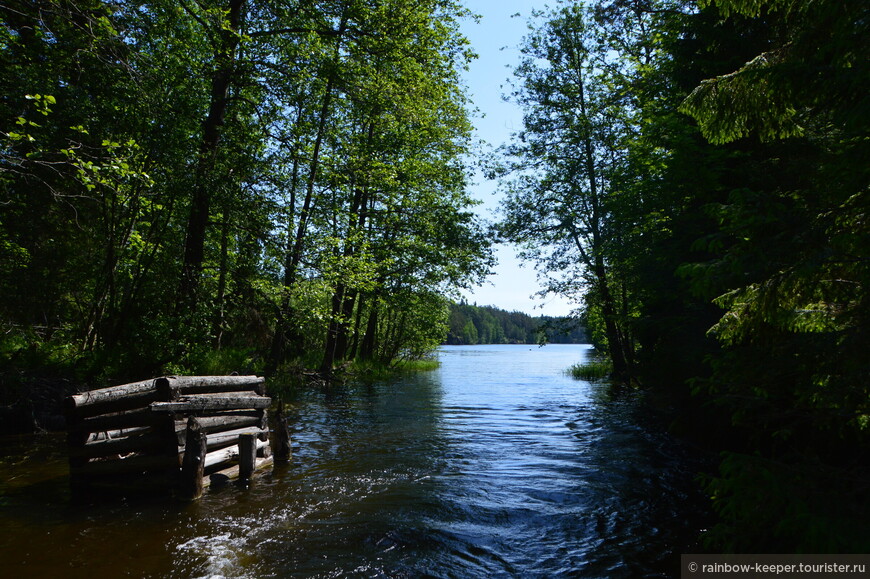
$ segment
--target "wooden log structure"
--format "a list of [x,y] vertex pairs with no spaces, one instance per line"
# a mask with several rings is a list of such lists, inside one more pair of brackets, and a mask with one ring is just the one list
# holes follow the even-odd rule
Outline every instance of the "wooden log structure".
[[278,408],[275,418],[275,424],[273,430],[273,443],[276,462],[285,463],[289,461],[291,456],[291,445],[289,429],[283,407],[283,402],[280,402]]
[[188,420],[188,425],[186,431],[186,441],[182,469],[181,492],[186,498],[193,499],[200,498],[203,492],[203,482],[205,462],[207,450],[207,435],[203,433],[200,425],[196,417],[190,416]]
[[167,488],[185,499],[196,499],[213,481],[237,478],[247,481],[255,472],[273,464],[268,424],[268,410],[272,400],[266,395],[264,378],[256,376],[164,376],[157,378],[77,394],[67,398],[68,440],[71,484],[77,489],[104,489],[110,487],[127,491]]

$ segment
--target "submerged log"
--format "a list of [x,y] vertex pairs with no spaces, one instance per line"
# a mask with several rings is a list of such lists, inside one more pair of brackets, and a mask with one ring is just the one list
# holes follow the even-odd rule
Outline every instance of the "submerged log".
[[90,478],[73,482],[74,497],[86,500],[91,503],[94,499],[103,498],[105,494],[121,496],[133,494],[138,495],[151,494],[155,496],[166,496],[168,492],[176,491],[178,484],[178,476],[177,471],[166,471],[164,472],[151,472],[143,474],[124,474]]
[[[214,472],[204,479],[204,487],[215,486],[219,486],[240,477],[239,473],[240,469],[240,465],[236,465]],[[255,471],[263,470],[274,463],[272,456],[257,458],[255,462]]]

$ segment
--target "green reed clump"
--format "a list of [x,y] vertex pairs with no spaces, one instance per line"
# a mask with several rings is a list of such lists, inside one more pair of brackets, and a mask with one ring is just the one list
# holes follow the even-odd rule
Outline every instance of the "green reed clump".
[[578,380],[598,380],[608,378],[611,374],[613,369],[610,360],[603,358],[594,358],[587,361],[573,365],[566,371],[569,375]]

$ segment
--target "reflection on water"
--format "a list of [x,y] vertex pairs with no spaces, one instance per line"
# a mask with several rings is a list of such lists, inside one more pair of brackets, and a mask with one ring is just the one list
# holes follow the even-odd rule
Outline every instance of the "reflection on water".
[[542,577],[565,576],[599,577],[677,576],[679,552],[688,552],[698,530],[702,501],[692,482],[698,462],[691,453],[646,420],[635,394],[572,380],[561,372],[589,352],[582,346],[553,345],[542,348],[523,346],[444,347],[441,369],[396,381],[303,394],[290,405],[295,454],[291,465],[256,479],[247,490],[232,486],[210,492],[200,501],[187,505],[161,500],[84,505],[70,504],[60,438],[3,441],[0,457],[4,478],[0,484],[0,554],[10,576],[49,577]]

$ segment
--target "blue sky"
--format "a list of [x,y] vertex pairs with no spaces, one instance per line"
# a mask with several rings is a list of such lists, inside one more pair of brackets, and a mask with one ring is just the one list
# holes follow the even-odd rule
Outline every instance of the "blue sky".
[[[512,76],[511,68],[519,62],[519,43],[528,30],[527,21],[533,7],[541,7],[542,3],[517,0],[465,0],[464,5],[481,16],[479,23],[469,20],[462,25],[462,32],[469,40],[479,58],[472,62],[465,79],[469,93],[476,108],[480,111],[474,119],[478,137],[495,147],[509,140],[511,133],[522,127],[522,113],[514,104],[503,102],[502,95],[509,92],[507,82]],[[521,265],[511,246],[497,246],[499,264],[489,282],[471,292],[465,292],[468,301],[480,305],[492,305],[511,311],[523,311],[533,315],[566,315],[572,308],[571,304],[553,294],[544,299],[530,297],[540,289],[532,264]],[[488,219],[494,219],[493,212],[498,205],[498,196],[495,183],[487,181],[479,174],[471,190],[472,195],[484,202],[477,211]]]

